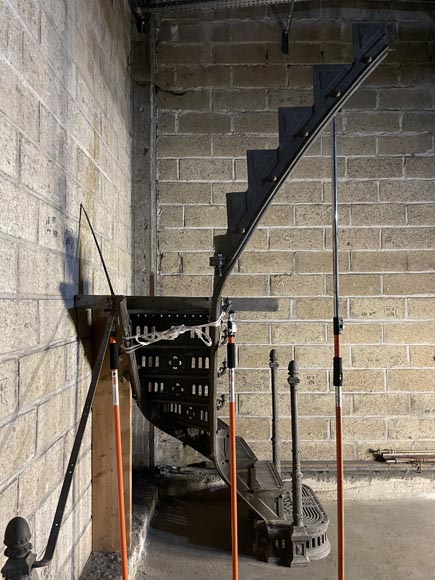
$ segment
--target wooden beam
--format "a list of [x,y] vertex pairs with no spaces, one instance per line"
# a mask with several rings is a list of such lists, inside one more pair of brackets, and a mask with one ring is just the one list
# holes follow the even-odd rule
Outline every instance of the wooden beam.
[[[107,350],[95,395],[92,414],[92,505],[93,551],[108,552],[121,550],[117,483],[115,435],[111,375],[108,352]],[[127,545],[130,549],[131,543],[132,509],[132,437],[131,433],[132,415],[132,400],[130,383],[122,380],[128,357],[121,357],[119,373],[120,381],[120,405],[122,440],[126,519]],[[98,345],[107,315],[104,311],[93,311],[93,334]],[[123,338],[118,335],[118,342]]]

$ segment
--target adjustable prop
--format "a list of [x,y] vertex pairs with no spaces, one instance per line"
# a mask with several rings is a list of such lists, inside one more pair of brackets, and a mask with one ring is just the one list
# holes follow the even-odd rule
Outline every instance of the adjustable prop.
[[123,580],[128,580],[128,562],[125,515],[124,488],[122,453],[121,426],[119,400],[119,386],[118,373],[119,351],[117,342],[115,337],[110,337],[109,349],[110,357],[110,364],[112,379],[114,418],[116,446],[117,467],[118,487],[119,510],[120,526],[122,575]]
[[235,389],[236,348],[235,339],[237,329],[232,312],[230,310],[228,318],[227,355],[227,363],[229,375],[229,400],[230,422],[230,430],[229,434],[230,440],[230,480],[231,502],[231,518],[232,540],[232,580],[238,580],[238,530],[237,507],[237,491],[236,428]]
[[337,473],[337,531],[338,561],[338,580],[344,580],[345,576],[344,533],[344,476],[343,443],[342,398],[342,386],[343,380],[342,361],[340,345],[340,337],[343,327],[343,321],[339,314],[339,275],[338,252],[338,182],[336,136],[336,117],[332,118],[332,131],[333,191],[333,257],[334,313],[333,322],[334,344],[333,373],[333,384],[335,388],[336,410],[336,451]]

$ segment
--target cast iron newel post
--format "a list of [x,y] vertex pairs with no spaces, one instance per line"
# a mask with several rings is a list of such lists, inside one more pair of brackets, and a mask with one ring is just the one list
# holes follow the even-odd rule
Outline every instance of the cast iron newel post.
[[289,364],[288,371],[288,382],[290,387],[291,407],[292,452],[292,486],[293,526],[291,536],[292,553],[291,556],[291,567],[306,566],[309,561],[306,551],[306,543],[308,538],[303,521],[302,478],[302,474],[300,462],[299,436],[298,427],[298,411],[297,392],[299,381],[296,363],[293,359]]

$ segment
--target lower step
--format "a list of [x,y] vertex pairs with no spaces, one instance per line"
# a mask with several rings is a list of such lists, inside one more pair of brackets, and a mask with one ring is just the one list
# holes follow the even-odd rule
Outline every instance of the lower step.
[[283,496],[284,519],[264,521],[258,520],[256,526],[256,541],[254,549],[257,558],[266,562],[270,559],[274,559],[280,564],[286,566],[307,566],[311,560],[318,560],[327,556],[330,551],[330,545],[327,535],[329,519],[320,502],[312,489],[308,485],[303,485],[303,513],[304,525],[303,529],[293,528],[292,497],[291,491],[286,491]]

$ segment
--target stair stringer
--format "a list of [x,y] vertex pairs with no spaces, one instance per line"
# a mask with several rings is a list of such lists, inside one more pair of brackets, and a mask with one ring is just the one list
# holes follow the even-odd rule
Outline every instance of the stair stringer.
[[279,114],[279,146],[276,150],[248,151],[248,190],[244,192],[227,193],[227,232],[223,235],[214,237],[215,255],[213,262],[215,271],[213,302],[217,302],[222,294],[225,283],[261,219],[280,187],[308,148],[328,123],[369,75],[373,72],[386,56],[389,50],[388,29],[385,24],[369,23],[353,25],[354,62],[350,64],[316,65],[314,69],[314,87],[313,91],[314,103],[311,109],[307,107],[291,108],[281,108]]

